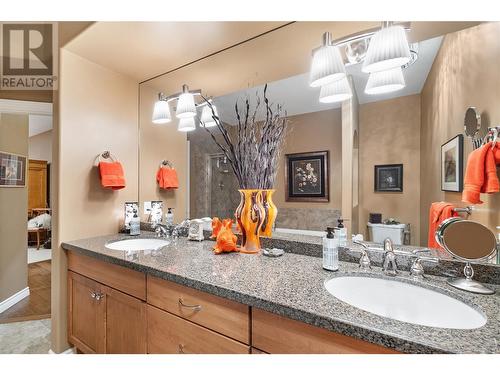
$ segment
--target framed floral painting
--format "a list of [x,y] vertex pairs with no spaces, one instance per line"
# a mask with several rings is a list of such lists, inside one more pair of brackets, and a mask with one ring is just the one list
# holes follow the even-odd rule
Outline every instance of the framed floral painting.
[[27,159],[25,156],[8,153],[0,151],[0,187],[26,187],[27,163]]
[[285,171],[286,201],[307,202],[329,202],[329,151],[320,151],[314,152],[288,154],[284,155],[286,160]]

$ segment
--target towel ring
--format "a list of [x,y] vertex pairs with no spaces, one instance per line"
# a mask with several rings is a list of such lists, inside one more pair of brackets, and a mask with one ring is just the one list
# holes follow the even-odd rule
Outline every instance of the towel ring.
[[160,162],[160,168],[166,166],[170,167],[172,169],[174,168],[172,163],[168,160],[165,160],[165,159]]
[[115,162],[118,160],[109,152],[111,151],[105,151],[97,155],[94,162],[94,164],[96,160],[98,163],[101,162],[101,158],[107,160],[105,159],[109,159],[112,161],[110,162]]

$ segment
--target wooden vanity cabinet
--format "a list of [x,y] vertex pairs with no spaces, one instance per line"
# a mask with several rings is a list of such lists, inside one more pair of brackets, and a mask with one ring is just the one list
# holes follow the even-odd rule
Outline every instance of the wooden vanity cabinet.
[[255,308],[252,311],[252,346],[267,353],[274,354],[373,354],[396,353],[396,351],[358,339],[333,332],[301,322],[290,319]]
[[137,354],[146,353],[146,303],[138,299],[71,271],[68,271],[68,297],[69,301],[68,316],[68,341],[84,353]]
[[268,354],[280,353],[287,354],[356,353],[360,354],[375,353],[396,353],[394,350],[277,315],[233,301],[120,266],[69,251],[68,256],[68,341],[82,353],[100,353],[229,354]]

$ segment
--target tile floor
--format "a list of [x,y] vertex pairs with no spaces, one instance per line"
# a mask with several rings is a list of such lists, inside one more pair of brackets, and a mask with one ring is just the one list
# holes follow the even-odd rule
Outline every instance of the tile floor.
[[44,319],[40,320],[34,320],[21,322],[0,324],[0,354],[48,354],[50,347],[50,341],[51,323],[50,319]]

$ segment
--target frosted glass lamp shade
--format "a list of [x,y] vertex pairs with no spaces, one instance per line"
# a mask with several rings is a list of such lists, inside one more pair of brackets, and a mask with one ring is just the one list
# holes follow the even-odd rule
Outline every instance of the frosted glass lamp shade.
[[159,100],[155,102],[152,119],[152,122],[156,124],[162,124],[167,123],[171,121],[171,115],[169,105],[166,101],[162,100]]
[[182,118],[179,120],[178,127],[178,131],[187,132],[193,131],[196,128],[195,123],[194,117],[185,117],[187,118]]
[[185,118],[193,118],[196,114],[196,108],[193,94],[185,92],[180,95],[178,100],[176,113],[176,117],[180,119]]
[[347,78],[343,78],[332,83],[325,85],[321,87],[319,101],[322,103],[334,103],[343,101],[351,98],[352,94],[350,86]]
[[366,73],[381,71],[403,66],[410,61],[411,57],[409,46],[404,27],[395,25],[395,26],[384,27],[376,33],[371,38],[365,60],[362,67],[362,71]]
[[319,87],[343,78],[346,77],[345,67],[340,53],[337,46],[325,45],[314,51],[310,76],[310,87]]
[[[213,118],[212,110],[209,105],[204,105],[203,108],[201,116],[201,126],[207,127],[214,127],[217,125],[214,119]],[[213,104],[212,106],[216,116],[218,116],[217,109]]]
[[369,76],[365,90],[365,94],[382,94],[396,91],[405,88],[405,82],[403,74],[401,67],[397,67],[389,70],[371,73]]

